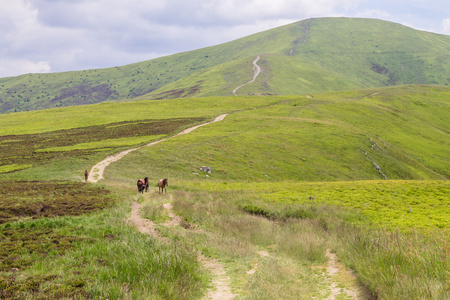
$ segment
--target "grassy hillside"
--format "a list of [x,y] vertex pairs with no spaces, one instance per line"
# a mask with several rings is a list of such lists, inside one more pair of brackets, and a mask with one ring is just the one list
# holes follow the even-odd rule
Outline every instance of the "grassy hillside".
[[[123,159],[125,165],[142,156],[157,177],[168,176],[179,179],[189,177],[202,166],[211,165],[215,173],[209,180],[225,180],[278,181],[282,180],[321,181],[383,179],[450,179],[449,150],[449,100],[450,88],[439,86],[405,86],[400,87],[300,96],[194,98],[165,101],[146,101],[103,104],[6,115],[0,118],[2,140],[2,173],[29,168],[56,157],[101,157],[102,153],[110,153],[119,148],[146,143],[226,112],[232,112],[225,120],[163,144],[142,150]],[[33,177],[43,171],[38,168],[33,168],[8,175],[15,177],[22,173]],[[24,145],[33,145],[28,154],[15,155],[30,147]]]
[[119,67],[50,74],[29,74],[16,77],[0,79],[0,113],[96,103],[107,101],[133,98],[148,94],[147,98],[159,99],[185,97],[233,95],[231,90],[253,78],[252,62],[257,55],[261,56],[260,64],[263,72],[255,83],[247,86],[239,91],[239,95],[254,94],[300,94],[406,84],[449,84],[449,57],[450,37],[419,31],[389,22],[365,19],[325,18],[306,20],[259,33],[224,44]]
[[[169,177],[178,179],[197,178],[202,180],[235,181],[279,181],[283,180],[308,181],[362,180],[371,179],[450,179],[449,150],[449,107],[448,98],[450,88],[435,86],[405,86],[401,87],[301,96],[284,96],[282,102],[275,105],[233,113],[222,122],[200,129],[193,133],[132,154],[111,168],[122,168],[121,164],[131,163],[138,155],[144,157],[155,177]],[[194,175],[201,166],[211,166],[214,171],[207,179],[204,174]],[[142,172],[147,168],[142,165]]]
[[[323,274],[327,266],[327,249],[335,252],[346,266],[354,270],[358,280],[380,299],[444,299],[449,291],[449,192],[449,87],[430,85],[403,86],[297,96],[240,96],[175,99],[166,101],[148,100],[98,104],[0,115],[0,194],[7,196],[0,198],[0,296],[6,298],[202,299],[210,283],[210,275],[197,259],[198,251],[221,262],[231,280],[232,291],[244,297],[291,299],[293,294],[301,294],[308,298],[327,298],[330,293],[330,281],[338,279]],[[201,127],[190,133],[132,152],[106,168],[105,179],[96,184],[81,183],[84,171],[111,154],[167,136],[223,113],[230,113],[223,121]],[[141,214],[155,222],[163,241],[138,232],[129,222],[130,206],[136,200],[142,204]],[[169,218],[162,204],[172,202],[176,214],[183,217],[182,226],[166,227],[160,224]],[[150,193],[136,194],[136,178],[150,177]],[[156,180],[169,177],[168,194],[157,195]],[[212,166],[211,175],[199,171],[200,166]]]
[[[141,145],[172,135],[187,127],[209,120],[218,115],[227,112],[264,106],[282,101],[277,97],[254,99],[250,97],[229,97],[220,101],[216,98],[200,98],[194,102],[184,98],[170,101],[147,101],[99,104],[1,115],[0,120],[0,173],[8,173],[25,169],[31,173],[24,175],[28,179],[32,178],[37,179],[44,174],[45,178],[60,179],[71,179],[78,180],[83,170],[91,167],[96,160],[119,151],[119,149]],[[78,171],[72,172],[71,164],[75,164]],[[49,168],[49,162],[55,169]]]

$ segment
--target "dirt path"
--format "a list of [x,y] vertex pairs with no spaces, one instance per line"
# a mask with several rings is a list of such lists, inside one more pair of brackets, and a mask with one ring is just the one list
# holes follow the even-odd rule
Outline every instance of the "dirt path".
[[[227,276],[223,266],[218,260],[208,258],[199,252],[197,255],[197,260],[204,265],[207,270],[209,270],[213,277],[212,286],[208,291],[205,299],[214,300],[227,300],[232,299],[238,295],[231,293],[230,278]],[[140,217],[139,211],[141,206],[138,202],[134,201],[132,205],[132,211],[128,221],[137,227],[138,231],[144,234],[150,234],[153,238],[164,239],[159,234],[155,227],[153,222],[147,219]],[[181,224],[182,218],[174,214],[170,203],[167,203],[162,206],[168,211],[170,219],[161,225],[168,226],[177,226]]]
[[[259,267],[259,263],[257,262],[250,270],[246,271],[246,274],[251,275],[255,274],[255,273]],[[262,258],[267,257],[269,257],[269,253],[265,250],[260,250],[262,251],[258,251],[258,253]]]
[[231,288],[229,283],[231,279],[227,276],[222,264],[217,260],[213,259],[209,259],[204,256],[200,254],[198,256],[198,260],[210,271],[214,278],[212,282],[213,287],[208,291],[207,296],[203,299],[216,300],[226,300],[233,299],[238,295],[231,292]]
[[[338,260],[337,255],[333,253],[328,249],[326,255],[329,260],[326,269],[329,279],[327,280],[329,284],[331,294],[324,300],[329,300],[342,299],[342,297],[348,297],[355,300],[366,299],[372,299],[368,293],[358,286],[357,281],[354,275],[345,268]],[[342,278],[346,278],[345,283],[346,287],[342,287]]]
[[[222,265],[219,261],[214,259],[210,259],[206,257],[199,252],[197,255],[197,260],[203,264],[210,272],[213,276],[212,286],[214,287],[209,290],[205,299],[225,300],[232,299],[238,295],[231,293],[231,288],[229,283],[230,279],[227,275]],[[162,206],[168,211],[170,219],[163,224],[165,226],[176,226],[181,225],[182,217],[175,215],[171,203],[167,203]]]
[[253,79],[246,83],[241,85],[233,90],[233,93],[236,97],[237,95],[237,90],[243,87],[244,86],[249,84],[255,82],[255,81],[257,77],[260,73],[261,71],[261,67],[256,63],[260,60],[260,56],[257,56],[255,60],[253,62],[254,67],[253,68],[254,72]]
[[288,56],[292,56],[295,50],[298,46],[306,43],[307,42],[306,37],[306,36],[309,32],[310,26],[310,20],[304,27],[303,35],[294,42],[295,44],[295,45],[290,51],[290,55]]
[[137,227],[138,231],[144,234],[148,234],[152,236],[153,237],[158,238],[159,236],[157,231],[154,226],[153,222],[147,219],[141,218],[139,213],[141,206],[138,202],[134,201],[132,205],[132,210],[131,215],[128,220],[130,222]]
[[108,157],[103,160],[92,167],[89,173],[88,181],[95,183],[102,179],[103,179],[103,174],[105,169],[110,163],[115,162],[119,160],[123,157],[131,152],[139,149],[143,147],[152,146],[159,143],[167,140],[181,135],[186,134],[202,126],[210,124],[216,122],[221,121],[229,114],[223,114],[217,117],[213,121],[194,126],[190,128],[184,130],[177,134],[177,135],[156,141],[143,146],[127,150]]
[[[216,260],[209,259],[198,252],[198,261],[200,262],[210,271],[214,278],[212,283],[213,287],[209,290],[206,299],[223,300],[233,299],[236,295],[231,292],[231,288],[229,284],[230,279],[226,274],[222,264]],[[177,136],[189,133],[202,126],[221,121],[229,114],[222,114],[214,119],[213,121],[194,126],[184,130],[174,136],[153,142],[141,147],[130,149],[108,157],[92,167],[87,180],[94,183],[104,178],[102,177],[105,169],[110,163],[115,162],[131,152],[146,146],[151,146]],[[128,221],[137,227],[138,231],[144,234],[148,234],[155,238],[165,239],[159,235],[152,221],[142,218],[139,213],[141,206],[137,201],[134,201],[132,205],[132,211]],[[164,208],[168,210],[170,220],[162,224],[165,226],[176,226],[180,225],[182,218],[174,214],[170,203],[164,204]]]

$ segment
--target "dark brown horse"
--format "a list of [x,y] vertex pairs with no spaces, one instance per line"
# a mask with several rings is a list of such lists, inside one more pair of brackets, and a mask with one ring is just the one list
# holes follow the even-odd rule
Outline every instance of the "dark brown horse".
[[144,193],[144,189],[147,193],[148,192],[149,184],[148,177],[143,178],[145,179],[139,179],[137,182],[137,184],[138,192]]
[[166,186],[168,186],[168,179],[166,178],[165,179],[161,179],[158,181],[159,193],[161,193],[161,190],[163,194],[165,189],[166,193],[167,193]]

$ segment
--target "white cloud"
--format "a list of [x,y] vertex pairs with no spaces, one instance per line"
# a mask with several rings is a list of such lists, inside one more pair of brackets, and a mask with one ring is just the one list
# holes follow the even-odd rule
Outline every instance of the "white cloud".
[[450,18],[447,18],[442,21],[441,29],[441,33],[448,35],[450,35]]
[[6,60],[0,59],[0,77],[4,77],[15,76],[24,74],[29,73],[47,73],[51,71],[51,68],[48,62],[40,61],[42,62],[36,62],[25,60],[12,60],[8,59]]
[[377,9],[371,9],[369,10],[365,10],[358,13],[357,14],[356,16],[362,18],[373,18],[386,20],[393,16],[388,12],[383,10]]

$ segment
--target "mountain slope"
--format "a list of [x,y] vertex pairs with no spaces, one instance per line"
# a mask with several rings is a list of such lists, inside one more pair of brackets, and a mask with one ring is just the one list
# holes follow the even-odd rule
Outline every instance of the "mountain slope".
[[[191,133],[134,152],[109,168],[108,172],[115,169],[126,178],[132,178],[138,170],[146,169],[153,177],[168,176],[176,182],[190,179],[200,166],[211,166],[214,173],[206,180],[231,181],[326,181],[388,179],[450,179],[450,123],[450,87],[431,85],[412,85],[300,96],[245,96],[203,97],[162,101],[153,100],[111,103],[0,115],[0,129],[2,137],[0,143],[0,167],[8,178],[24,177],[38,179],[41,173],[51,173],[55,178],[78,178],[86,166],[90,167],[106,156],[155,139],[148,130],[159,127],[157,135],[172,134],[188,124],[210,119],[224,113],[231,113],[223,121],[202,127]],[[23,149],[28,149],[27,155],[17,155]],[[72,167],[69,160],[79,156]],[[164,132],[160,130],[170,125],[171,130]],[[135,131],[140,122],[142,131]],[[73,168],[81,168],[73,172],[67,172]]]
[[[260,65],[264,71],[256,82],[239,93],[244,94],[300,94],[408,84],[436,84],[449,85],[450,37],[419,31],[397,24],[383,21],[367,19],[326,18],[308,20],[282,27],[284,32],[270,31],[251,36],[255,39],[250,45],[257,43],[263,44],[268,39],[280,46],[275,52],[261,50],[261,60]],[[203,71],[192,74],[188,77],[150,93],[156,98],[170,95],[173,91],[188,90],[196,83],[197,96],[216,94],[224,94],[229,95],[231,90],[251,78],[253,56],[242,61],[238,68],[227,68],[228,80],[211,91],[211,82],[217,82],[219,78],[225,81],[224,66],[217,66],[206,71],[216,76],[209,76],[209,82],[202,78]],[[241,74],[244,65],[246,69],[246,77]]]
[[0,113],[40,109],[62,106],[79,105],[134,98],[143,95],[156,99],[183,97],[232,95],[232,90],[252,78],[252,62],[257,55],[261,56],[260,64],[263,71],[256,82],[240,90],[240,94],[300,94],[406,84],[449,84],[450,37],[419,31],[400,25],[384,21],[368,19],[322,18],[302,21],[263,32],[223,44],[120,67],[50,74],[32,74],[0,79]]
[[[207,129],[194,132],[190,135],[171,140],[155,148],[147,148],[127,158],[112,168],[124,169],[124,164],[129,164],[139,156],[145,161],[152,161],[151,171],[181,180],[202,165],[211,166],[215,172],[208,180],[226,181],[231,180],[265,181],[269,180],[322,181],[380,179],[450,179],[449,144],[449,87],[412,85],[406,86],[317,94],[310,96],[286,96],[276,105],[233,113],[223,121]],[[261,97],[253,96],[255,100]]]

